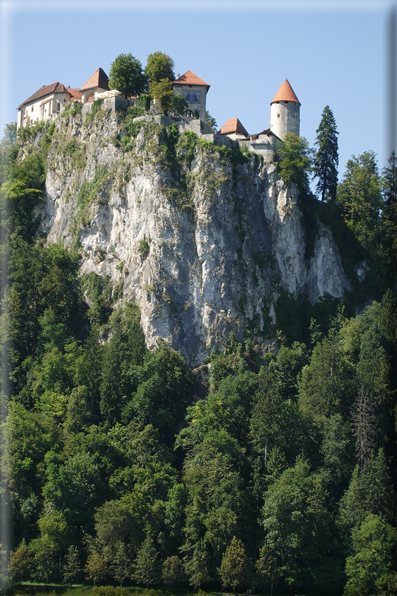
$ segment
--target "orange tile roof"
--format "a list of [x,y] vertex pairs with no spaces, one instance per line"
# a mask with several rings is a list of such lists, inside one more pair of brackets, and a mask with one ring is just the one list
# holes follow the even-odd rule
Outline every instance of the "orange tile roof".
[[278,91],[276,95],[273,99],[270,105],[275,102],[284,101],[288,101],[295,102],[301,105],[288,80],[285,79]]
[[18,106],[18,109],[22,108],[26,104],[39,99],[48,95],[52,93],[69,93],[68,89],[62,83],[56,82],[50,85],[44,85],[26,100]]
[[68,86],[68,91],[71,95],[71,102],[77,101],[81,101],[82,95],[82,94],[79,89],[73,89]]
[[80,91],[86,90],[98,87],[102,89],[109,90],[108,81],[108,77],[102,68],[98,68],[89,78],[86,82],[80,89]]
[[238,118],[231,118],[223,125],[219,132],[219,134],[228,134],[235,133],[242,134],[248,137],[248,133]]
[[193,85],[204,86],[210,88],[210,85],[204,81],[196,75],[191,71],[189,70],[173,82],[173,85]]

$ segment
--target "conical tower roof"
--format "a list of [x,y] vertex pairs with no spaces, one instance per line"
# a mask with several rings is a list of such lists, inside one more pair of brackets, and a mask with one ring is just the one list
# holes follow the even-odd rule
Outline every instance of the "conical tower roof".
[[276,102],[285,101],[299,103],[297,104],[301,105],[299,101],[288,80],[289,79],[285,79],[272,101],[270,105]]

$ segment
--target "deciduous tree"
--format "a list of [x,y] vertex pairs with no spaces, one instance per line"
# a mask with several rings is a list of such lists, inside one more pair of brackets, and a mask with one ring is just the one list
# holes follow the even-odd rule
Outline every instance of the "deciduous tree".
[[299,459],[295,466],[284,471],[282,475],[270,486],[265,496],[265,504],[262,511],[263,517],[263,523],[266,533],[265,543],[269,548],[276,561],[277,567],[281,575],[293,585],[306,585],[312,581],[310,570],[319,565],[324,558],[331,554],[334,546],[333,539],[333,520],[326,506],[326,498],[327,494],[321,477],[311,473],[308,465]]
[[284,141],[280,146],[278,152],[280,156],[279,168],[280,176],[287,184],[294,184],[298,185],[299,189],[308,192],[309,190],[309,173],[311,169],[312,162],[311,153],[307,140],[302,137],[298,137],[292,133],[286,133]]
[[175,587],[181,584],[186,579],[186,575],[184,571],[183,561],[177,556],[171,556],[166,559],[163,563],[162,568],[162,578],[165,583],[171,587]]
[[147,62],[145,69],[145,73],[149,80],[150,91],[152,92],[152,87],[155,83],[159,83],[160,81],[165,79],[171,82],[175,80],[174,67],[174,62],[170,56],[162,52],[159,51],[148,55]]
[[24,540],[19,547],[15,551],[11,552],[8,570],[12,583],[18,583],[24,580],[28,579],[32,562],[32,554],[31,550],[27,547]]
[[387,584],[393,582],[395,587],[397,578],[396,572],[391,570],[392,565],[393,551],[395,549],[397,536],[396,529],[387,524],[382,518],[373,514],[366,516],[359,528],[353,528],[352,533],[352,542],[353,554],[346,559],[346,574],[349,579],[345,588],[344,596],[360,596],[385,593],[391,594],[387,588]]
[[338,187],[336,201],[342,208],[345,221],[365,248],[372,253],[378,249],[380,215],[382,207],[381,184],[375,153],[370,150],[357,157],[353,156],[347,163],[344,178]]
[[102,581],[106,576],[107,570],[107,566],[106,562],[100,552],[94,548],[91,548],[84,568],[85,572],[86,579],[93,581],[95,587],[98,581]]
[[147,92],[148,86],[148,81],[147,77],[143,71],[141,63],[129,53],[130,54],[120,54],[114,61],[111,66],[109,77],[109,88],[119,90],[124,97],[137,96]]
[[255,564],[256,578],[259,584],[263,586],[263,591],[265,594],[265,586],[269,583],[273,584],[276,578],[276,569],[275,562],[272,556],[271,557],[271,552],[268,546],[264,545],[260,550],[258,559]]
[[162,111],[166,116],[172,108],[172,102],[174,95],[173,88],[171,83],[168,78],[164,78],[157,81],[151,83],[150,91],[153,98],[158,101]]

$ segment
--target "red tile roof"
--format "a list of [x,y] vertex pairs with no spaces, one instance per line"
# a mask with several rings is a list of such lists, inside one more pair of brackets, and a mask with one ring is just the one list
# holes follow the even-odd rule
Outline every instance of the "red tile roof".
[[44,85],[26,100],[18,106],[18,109],[22,108],[26,104],[39,99],[53,93],[69,93],[68,89],[62,84],[58,82],[56,82],[50,85]]
[[86,82],[80,89],[80,91],[92,89],[98,87],[102,89],[109,90],[108,81],[108,77],[102,68],[98,68],[89,78]]
[[79,89],[73,89],[68,86],[68,91],[71,95],[71,102],[77,101],[81,101],[82,95],[82,94]]
[[231,118],[223,125],[219,132],[219,134],[228,134],[235,133],[242,134],[248,137],[248,133],[238,118]]
[[270,105],[275,102],[284,101],[288,101],[295,102],[301,105],[288,80],[286,79],[282,84],[278,91],[276,95],[273,99]]
[[185,73],[173,82],[173,85],[193,85],[204,86],[208,88],[211,86],[196,75],[191,71],[188,71]]

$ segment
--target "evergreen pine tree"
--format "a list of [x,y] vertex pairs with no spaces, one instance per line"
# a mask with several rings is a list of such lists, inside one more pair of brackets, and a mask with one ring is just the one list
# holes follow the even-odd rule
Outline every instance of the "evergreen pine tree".
[[122,587],[124,580],[129,577],[131,569],[131,561],[124,543],[120,541],[113,558],[111,565],[111,570],[113,578],[120,584],[120,587]]
[[391,283],[394,284],[397,272],[397,156],[394,150],[388,159],[389,166],[383,169],[383,192],[384,206],[382,214],[382,246],[388,268],[389,275]]
[[218,571],[222,581],[222,585],[226,587],[231,586],[234,593],[237,587],[246,584],[250,578],[250,563],[243,544],[240,540],[235,537],[233,537],[231,544],[227,547],[222,559],[221,565]]
[[[191,554],[185,557],[185,570],[189,579],[189,584],[196,589],[201,587],[204,584],[211,580],[211,577],[209,567],[209,557],[206,545],[204,540],[198,540],[195,544]],[[184,550],[187,550],[186,544]]]
[[257,577],[258,583],[263,585],[263,593],[265,593],[265,587],[268,582],[270,582],[273,589],[273,583],[276,578],[276,573],[275,562],[271,555],[271,551],[267,545],[264,545],[260,550],[258,559],[255,564],[256,575]]
[[323,110],[321,122],[316,132],[317,135],[315,143],[317,150],[315,154],[314,169],[315,176],[318,180],[316,187],[321,196],[322,201],[326,200],[331,201],[335,200],[337,188],[339,155],[338,157],[338,133],[334,116],[332,111],[328,105]]
[[147,589],[149,584],[153,585],[158,583],[161,577],[160,564],[158,558],[158,554],[155,548],[153,541],[150,536],[147,536],[138,552],[134,566],[134,579],[139,583],[143,583]]
[[389,167],[384,168],[382,173],[383,175],[384,189],[383,187],[384,200],[387,206],[394,204],[395,206],[397,203],[397,156],[395,151],[392,151],[388,160]]
[[75,546],[71,545],[68,550],[65,561],[64,572],[64,577],[67,582],[68,583],[72,584],[76,582],[81,574],[81,568],[80,564],[78,548]]
[[362,469],[369,458],[375,446],[376,435],[375,424],[375,418],[373,413],[373,409],[370,397],[367,391],[362,386],[352,408],[352,431],[356,441],[355,445],[356,451],[356,456],[359,465]]

